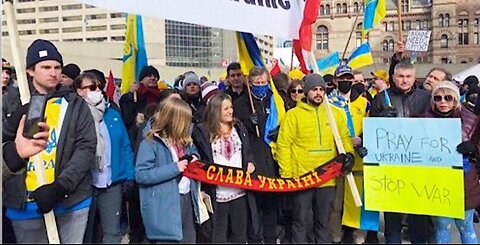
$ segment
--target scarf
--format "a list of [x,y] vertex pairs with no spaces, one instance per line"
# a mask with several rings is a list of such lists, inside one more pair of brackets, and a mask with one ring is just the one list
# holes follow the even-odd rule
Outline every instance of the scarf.
[[105,109],[105,102],[103,96],[100,92],[89,92],[86,98],[84,98],[88,105],[91,111],[92,115],[94,119],[97,138],[97,143],[96,156],[95,165],[96,169],[100,171],[103,170],[102,156],[103,154],[105,142],[104,143],[104,138],[101,133],[100,123],[102,122]]

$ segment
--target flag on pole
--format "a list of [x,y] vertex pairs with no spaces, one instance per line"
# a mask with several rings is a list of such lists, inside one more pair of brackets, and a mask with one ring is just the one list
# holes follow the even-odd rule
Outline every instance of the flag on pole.
[[[239,61],[243,73],[248,74],[253,67],[258,66],[265,67],[261,53],[259,48],[252,34],[250,33],[237,32],[237,41],[239,56]],[[270,113],[267,118],[264,134],[264,141],[271,146],[273,155],[275,155],[275,142],[273,142],[268,138],[268,134],[279,126],[284,117],[285,113],[285,109],[283,100],[277,90],[274,84],[272,79],[270,79],[270,86],[272,93],[270,100]]]
[[122,75],[121,92],[123,94],[129,92],[131,86],[138,78],[139,74],[141,70],[147,63],[147,59],[144,40],[143,31],[142,21],[141,16],[128,14],[127,17],[127,27],[125,35]]
[[279,61],[278,59],[274,59],[273,64],[274,64],[271,70],[270,71],[270,76],[273,77],[282,71],[281,70],[281,69],[279,65]]
[[333,75],[335,70],[340,64],[340,58],[338,50],[321,59],[316,61],[317,66],[321,74],[322,75],[331,74]]
[[114,78],[111,70],[110,69],[106,86],[105,93],[106,97],[111,101],[114,101],[115,91],[115,87]]
[[299,30],[299,40],[293,40],[293,44],[294,52],[297,57],[299,61],[302,72],[308,74],[307,66],[308,62],[309,52],[311,52],[312,44],[312,26],[316,21],[320,4],[320,0],[306,0],[304,9],[303,14],[303,18]]
[[353,69],[359,69],[359,68],[373,64],[373,59],[370,46],[368,42],[365,42],[354,51],[348,59],[347,61],[347,65],[348,65]]
[[374,28],[374,26],[380,22],[386,15],[386,0],[366,0],[364,1],[365,5],[364,20],[363,24],[362,33],[362,37],[365,37],[370,30]]

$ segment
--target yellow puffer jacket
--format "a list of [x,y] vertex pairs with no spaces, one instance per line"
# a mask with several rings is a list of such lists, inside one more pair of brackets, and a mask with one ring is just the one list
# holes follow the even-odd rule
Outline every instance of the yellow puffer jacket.
[[[314,169],[330,160],[336,156],[337,152],[332,131],[328,121],[326,110],[324,104],[316,108],[306,103],[303,100],[298,102],[296,107],[287,112],[281,125],[277,143],[277,154],[281,177],[286,178],[293,178],[298,177]],[[349,133],[344,112],[333,106],[330,106],[333,114],[346,152],[353,152],[352,142]],[[336,185],[334,179],[327,182],[323,187]]]

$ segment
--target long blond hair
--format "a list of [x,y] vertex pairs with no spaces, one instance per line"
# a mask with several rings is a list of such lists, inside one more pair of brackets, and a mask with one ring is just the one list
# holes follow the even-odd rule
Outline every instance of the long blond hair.
[[155,134],[156,134],[162,138],[169,139],[173,143],[178,144],[184,147],[188,146],[192,141],[190,130],[192,122],[192,112],[190,106],[182,100],[178,98],[168,98],[161,102],[154,117],[154,121],[151,129],[146,136],[147,140],[152,141]]

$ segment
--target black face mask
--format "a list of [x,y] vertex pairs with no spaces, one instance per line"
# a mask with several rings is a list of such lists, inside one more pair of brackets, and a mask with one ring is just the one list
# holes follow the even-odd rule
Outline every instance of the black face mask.
[[338,89],[341,93],[346,94],[352,89],[352,81],[343,81],[338,83]]
[[357,92],[359,95],[364,93],[365,89],[365,86],[361,83],[357,83],[353,85],[352,86],[352,90]]

